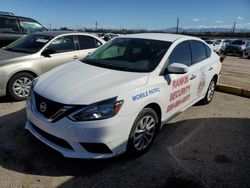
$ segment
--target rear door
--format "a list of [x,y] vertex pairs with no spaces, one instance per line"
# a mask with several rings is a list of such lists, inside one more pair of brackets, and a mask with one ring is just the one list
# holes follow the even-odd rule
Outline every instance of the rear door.
[[79,59],[81,60],[98,47],[102,45],[102,42],[97,39],[94,37],[86,35],[76,35],[77,39],[78,39],[79,51]]
[[212,77],[212,75],[210,75],[210,72],[213,72],[214,66],[211,62],[209,58],[211,55],[211,49],[209,48],[203,43],[201,41],[191,40],[190,42],[191,46],[192,56],[192,64],[190,67],[190,72],[192,72],[191,76],[190,74],[190,80],[191,78],[193,83],[191,93],[193,100],[193,101],[203,97],[204,96],[206,92],[206,88],[207,88]]
[[50,57],[46,57],[42,55],[41,54],[42,68],[43,72],[46,72],[50,70],[55,67],[74,60],[79,58],[78,53],[78,52],[76,49],[76,44],[73,35],[66,35],[68,36],[63,36],[53,39],[53,41],[48,45],[49,46],[45,49],[50,51]]

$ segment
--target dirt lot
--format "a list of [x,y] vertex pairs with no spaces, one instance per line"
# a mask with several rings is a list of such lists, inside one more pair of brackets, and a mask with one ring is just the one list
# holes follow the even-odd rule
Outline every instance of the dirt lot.
[[233,86],[242,87],[242,88],[250,90],[250,59],[242,58],[243,57],[226,56],[226,58],[223,62],[222,71],[222,75],[220,79],[220,83],[229,85]]
[[240,97],[217,92],[212,103],[206,106],[196,105],[178,116],[174,119],[159,133],[151,150],[142,156],[137,158],[131,158],[127,156],[122,156],[107,160],[84,160],[66,159],[56,152],[41,143],[24,129],[26,118],[24,107],[25,107],[25,102],[10,102],[6,99],[0,97],[0,187],[25,187],[63,187],[169,187],[240,187],[238,188],[250,187],[250,107],[250,99]]

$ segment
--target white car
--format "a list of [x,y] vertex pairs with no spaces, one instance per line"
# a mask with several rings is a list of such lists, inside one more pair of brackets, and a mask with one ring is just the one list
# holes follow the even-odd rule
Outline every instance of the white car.
[[219,53],[220,53],[221,49],[223,45],[223,43],[217,40],[206,40],[206,42],[208,45],[214,52]]
[[49,146],[60,152],[63,156],[71,158],[109,158],[123,153],[127,151],[138,155],[149,149],[157,133],[166,122],[189,107],[201,100],[205,103],[209,103],[213,98],[215,86],[218,81],[221,68],[220,57],[210,49],[204,41],[194,37],[171,34],[135,34],[116,38],[103,45],[88,56],[82,61],[76,61],[62,65],[44,74],[34,81],[27,102],[27,119],[26,128],[37,138]]
[[248,45],[245,49],[244,56],[247,56],[245,57],[250,58],[250,44],[249,42],[249,47]]

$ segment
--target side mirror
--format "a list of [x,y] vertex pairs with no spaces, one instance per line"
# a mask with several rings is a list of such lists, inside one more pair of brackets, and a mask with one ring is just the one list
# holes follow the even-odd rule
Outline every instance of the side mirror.
[[188,66],[180,63],[175,63],[171,64],[167,69],[168,74],[169,73],[178,74],[184,74],[188,72]]
[[54,50],[47,48],[41,53],[42,56],[47,57],[51,57],[51,54],[55,53]]

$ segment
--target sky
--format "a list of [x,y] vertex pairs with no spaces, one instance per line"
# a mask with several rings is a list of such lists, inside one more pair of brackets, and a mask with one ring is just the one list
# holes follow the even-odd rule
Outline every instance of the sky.
[[48,28],[50,27],[55,28],[66,27],[74,29],[95,27],[95,23],[98,22],[98,28],[102,27],[104,28],[119,29],[123,28],[128,29],[146,29],[151,30],[171,28],[176,26],[177,16],[180,20],[179,25],[182,28],[232,28],[235,20],[237,29],[247,28],[250,29],[250,0],[164,0],[92,0],[23,0],[0,0],[0,10],[12,12],[16,15],[24,16],[34,18]]

